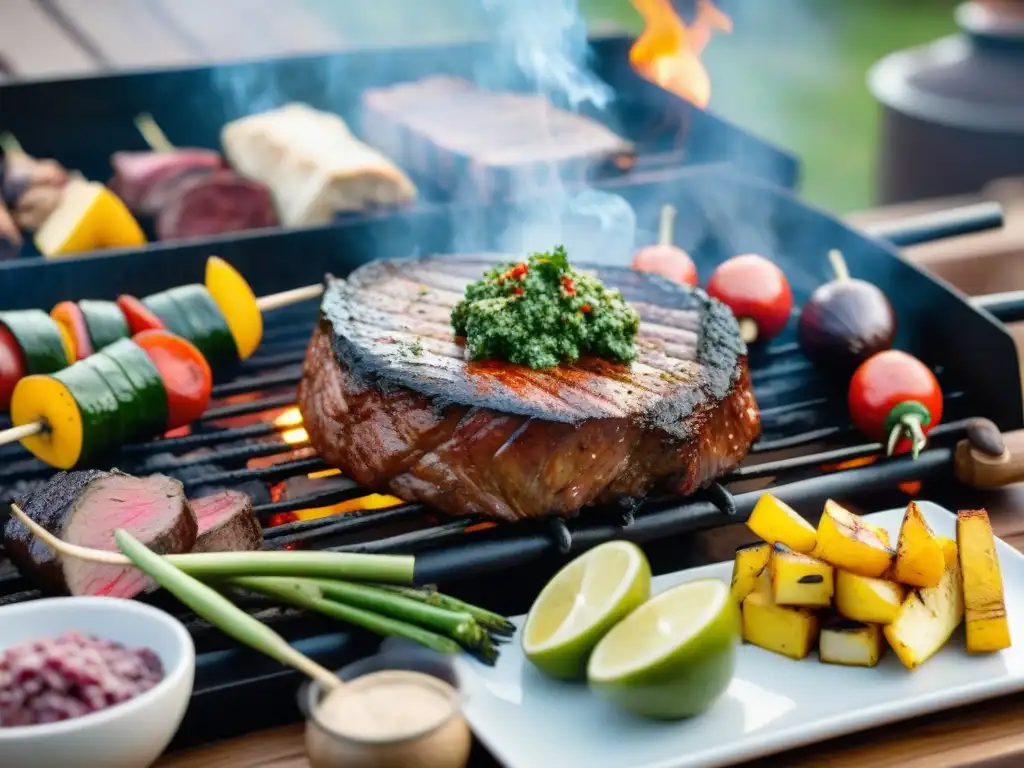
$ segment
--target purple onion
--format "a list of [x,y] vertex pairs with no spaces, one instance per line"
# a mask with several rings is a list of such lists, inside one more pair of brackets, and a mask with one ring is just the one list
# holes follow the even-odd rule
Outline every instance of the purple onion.
[[817,288],[803,307],[798,324],[798,337],[803,351],[813,362],[848,372],[877,352],[891,348],[896,332],[896,318],[893,308],[884,293],[876,286],[863,280],[850,278],[839,251],[829,253],[837,278]]

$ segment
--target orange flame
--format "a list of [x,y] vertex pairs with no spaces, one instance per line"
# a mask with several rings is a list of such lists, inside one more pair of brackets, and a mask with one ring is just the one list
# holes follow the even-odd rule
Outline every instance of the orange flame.
[[304,443],[308,441],[308,435],[306,431],[302,426],[303,420],[301,413],[297,407],[293,407],[284,411],[273,420],[274,425],[278,427],[292,427],[284,431],[281,435],[282,440],[290,445],[295,445]]
[[629,55],[631,64],[640,75],[701,108],[707,107],[710,97],[711,87],[709,74],[699,58],[715,30],[729,33],[733,30],[731,18],[707,0],[698,0],[696,17],[689,26],[679,17],[668,0],[632,0],[634,6],[644,19],[646,27],[631,48]]

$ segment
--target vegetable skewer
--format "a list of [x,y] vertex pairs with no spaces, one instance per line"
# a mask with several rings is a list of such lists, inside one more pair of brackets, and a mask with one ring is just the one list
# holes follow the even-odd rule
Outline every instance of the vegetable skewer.
[[94,301],[62,302],[55,306],[49,316],[39,310],[25,310],[0,313],[0,409],[8,410],[15,386],[25,375],[57,372],[72,363],[85,359],[111,343],[146,330],[167,329],[190,341],[201,351],[213,370],[220,370],[252,355],[262,339],[262,313],[318,297],[323,291],[323,285],[317,284],[288,290],[256,298],[245,280],[231,265],[216,257],[211,257],[207,264],[206,284],[182,286],[140,300],[130,296],[120,296],[116,302]]
[[657,244],[642,248],[633,256],[632,268],[641,271],[655,273],[674,281],[695,287],[698,282],[697,270],[693,261],[685,251],[673,244],[673,235],[676,213],[676,209],[669,204],[662,207],[659,225],[659,240]]
[[205,359],[194,345],[165,331],[147,331],[132,339],[122,339],[89,357],[52,374],[34,374],[21,379],[14,388],[11,400],[12,429],[0,432],[0,445],[18,440],[39,459],[57,468],[68,469],[124,443],[179,427],[192,421],[206,409],[212,389],[212,375]]

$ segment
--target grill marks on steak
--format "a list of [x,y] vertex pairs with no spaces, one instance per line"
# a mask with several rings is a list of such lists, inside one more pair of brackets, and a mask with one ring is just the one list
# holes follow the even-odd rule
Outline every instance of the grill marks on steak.
[[[483,515],[508,520],[552,514],[569,515],[588,504],[642,496],[657,484],[685,494],[708,484],[740,461],[759,432],[759,421],[737,325],[729,310],[705,295],[629,269],[595,269],[605,284],[620,288],[641,315],[641,356],[631,367],[591,358],[541,372],[501,362],[467,363],[447,321],[467,282],[478,278],[495,258],[487,256],[373,263],[330,285],[323,303],[321,322],[310,343],[300,386],[300,406],[311,441],[323,457],[365,486],[436,507],[451,514]],[[409,350],[417,340],[423,349],[418,355]]]
[[225,490],[191,501],[190,504],[196,516],[198,525],[198,534],[193,552],[256,551],[262,549],[263,541],[262,529],[254,514],[250,497],[246,494],[237,491]]
[[[189,552],[196,542],[197,521],[179,482],[160,474],[140,478],[115,472],[62,472],[24,501],[23,511],[53,534],[71,543],[95,549],[117,551],[114,531],[122,527],[159,554]],[[96,564],[72,558],[59,558],[47,547],[34,539],[27,547],[21,545],[31,534],[13,517],[5,530],[5,542],[11,558],[25,574],[53,591],[66,590],[74,595],[93,595],[132,597],[152,586],[152,582],[133,567]]]
[[[723,399],[737,377],[740,356],[745,352],[732,312],[700,291],[685,290],[662,279],[621,268],[599,268],[594,270],[605,283],[619,288],[641,316],[640,356],[631,367],[587,357],[572,365],[540,370],[494,362],[468,363],[449,326],[450,312],[468,282],[478,278],[496,260],[496,256],[373,262],[356,271],[347,281],[335,281],[328,290],[322,306],[324,319],[334,328],[337,358],[356,374],[422,392],[440,405],[455,404],[473,405],[531,417],[575,423],[594,418],[642,418],[651,426],[681,436],[679,420],[698,406],[704,397]],[[409,347],[418,341],[423,353],[412,354]]]

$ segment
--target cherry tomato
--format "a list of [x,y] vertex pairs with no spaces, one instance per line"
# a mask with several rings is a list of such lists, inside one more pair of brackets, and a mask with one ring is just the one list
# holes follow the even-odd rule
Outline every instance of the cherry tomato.
[[11,396],[16,385],[27,373],[24,360],[24,355],[18,342],[6,327],[0,325],[0,410],[9,410]]
[[87,358],[93,353],[93,348],[85,318],[79,306],[75,302],[63,301],[54,306],[50,313],[54,321],[63,328],[65,341],[70,341],[73,345],[73,362]]
[[848,393],[848,406],[853,424],[867,436],[886,445],[887,454],[903,453],[909,449],[916,458],[925,445],[928,432],[941,422],[943,410],[943,395],[938,382],[931,370],[915,357],[898,350],[886,350],[873,355],[860,365],[851,378]]
[[128,295],[120,295],[115,302],[125,317],[132,336],[146,330],[165,330],[165,324],[138,299]]
[[653,273],[657,274],[679,283],[694,286],[698,285],[698,274],[694,262],[686,252],[676,246],[656,244],[639,249],[632,259],[632,268],[638,271]]
[[168,420],[167,429],[174,429],[191,423],[201,417],[209,404],[212,388],[212,372],[205,358],[191,342],[164,330],[146,330],[134,336],[132,340],[145,351],[159,372],[167,394],[168,402]]
[[772,262],[766,258],[755,254],[746,254],[731,258],[718,266],[712,274],[707,287],[708,294],[729,306],[740,323],[744,341],[767,340],[780,334],[789,321],[793,303],[791,290],[785,274]]

